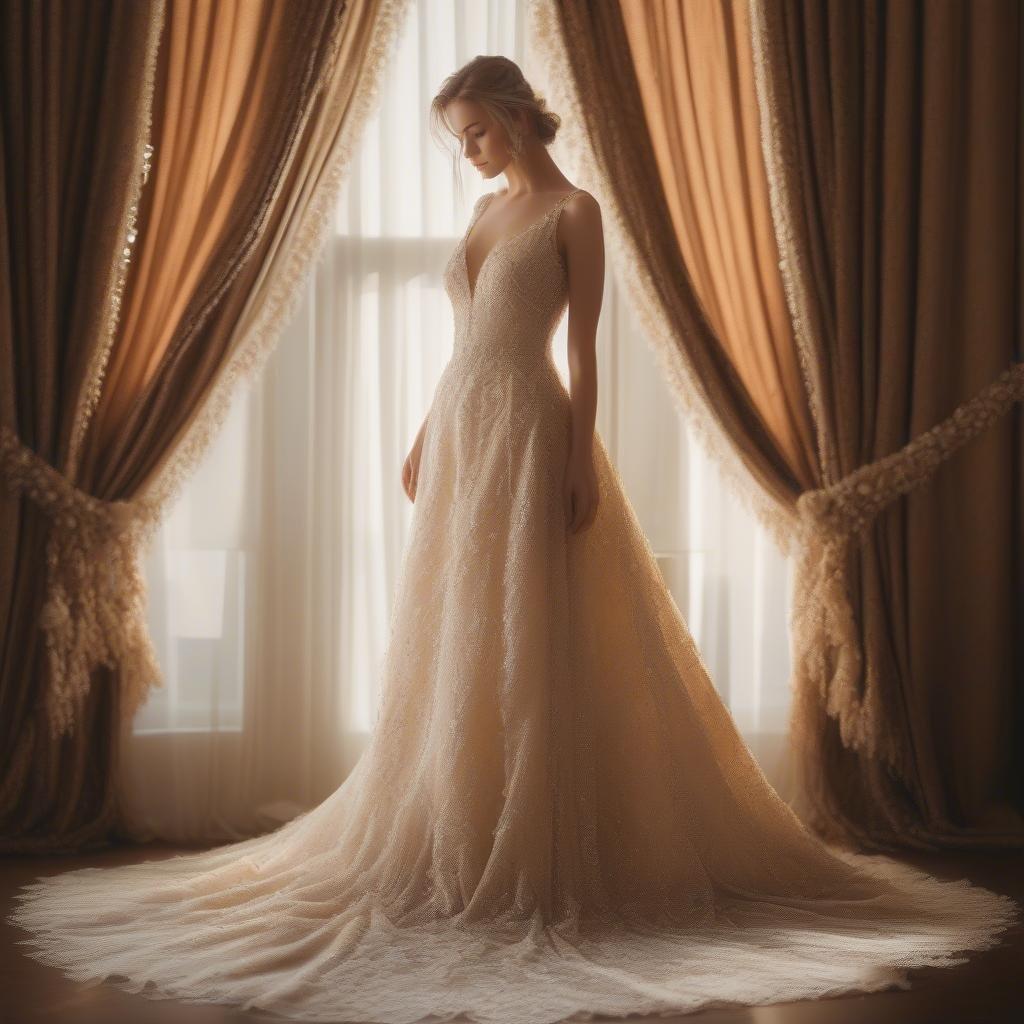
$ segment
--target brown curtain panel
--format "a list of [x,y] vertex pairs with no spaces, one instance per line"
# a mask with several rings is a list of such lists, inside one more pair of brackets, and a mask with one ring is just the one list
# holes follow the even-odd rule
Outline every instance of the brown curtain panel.
[[1012,627],[1022,621],[1019,400],[1024,390],[1020,359],[1021,23],[1019,8],[1006,2],[918,4],[644,1],[586,5],[550,0],[539,6],[534,32],[550,69],[552,93],[565,108],[575,165],[602,201],[613,254],[680,405],[783,547],[799,554],[794,616],[794,735],[801,761],[806,815],[825,833],[878,845],[1018,844],[1023,838],[1020,783],[1021,655]]
[[[120,717],[119,693],[110,685],[100,685],[80,714],[78,736],[54,743],[40,699],[46,640],[38,625],[45,598],[44,578],[55,503],[38,501],[24,485],[11,487],[17,450],[9,440],[11,434],[53,468],[67,466],[77,402],[88,373],[89,355],[99,338],[106,336],[117,310],[110,300],[127,267],[121,261],[130,226],[129,206],[137,201],[144,151],[139,128],[148,106],[147,74],[152,75],[160,26],[161,4],[130,0],[99,0],[88,4],[12,2],[0,4],[0,173],[3,185],[0,202],[0,425],[5,430],[0,469],[0,849],[45,850],[60,842],[84,847],[94,836],[93,822],[111,818],[110,776],[113,752],[107,741]],[[35,486],[47,490],[51,481],[35,473]]]
[[[1020,844],[1024,839],[1024,666],[1019,628],[1024,616],[1024,503],[1022,499],[1022,288],[1024,277],[1024,9],[1013,0],[909,0],[896,4],[763,0],[755,5],[755,40],[765,72],[769,165],[780,186],[778,219],[791,275],[797,333],[810,358],[828,479],[839,498],[830,514],[866,519],[865,533],[848,554],[848,644],[860,646],[857,671],[836,694],[802,687],[798,714],[807,777],[822,826],[859,837],[933,845]],[[888,469],[883,461],[904,446],[903,456]]]
[[[144,624],[145,596],[137,558],[165,509],[216,433],[241,375],[253,372],[273,345],[321,242],[346,166],[377,93],[376,86],[408,0],[220,0],[170,0],[165,9],[150,118],[151,167],[130,235],[132,269],[117,300],[120,317],[117,332],[87,336],[82,347],[89,355],[76,413],[57,473],[24,440],[7,442],[7,477],[44,505],[50,489],[62,513],[79,517],[77,527],[51,529],[51,565],[40,555],[26,567],[25,612],[12,600],[9,617],[22,616],[20,637],[7,630],[0,695],[14,710],[3,718],[11,740],[0,787],[8,797],[0,832],[7,850],[30,851],[73,848],[118,837],[142,838],[124,817],[116,789],[117,752],[135,711],[159,676]],[[41,769],[59,754],[80,771],[89,763],[96,797],[90,802],[65,800],[71,767],[55,769],[53,793],[40,788]],[[39,616],[40,589],[46,592],[49,613]],[[15,371],[34,376],[31,359]],[[144,113],[132,121],[132,134],[140,132]],[[25,316],[46,312],[37,302]]]

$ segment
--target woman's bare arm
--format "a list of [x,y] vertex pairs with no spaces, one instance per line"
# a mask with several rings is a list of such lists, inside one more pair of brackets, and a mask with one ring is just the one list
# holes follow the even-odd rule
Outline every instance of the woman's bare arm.
[[592,196],[584,192],[573,197],[563,209],[558,224],[557,241],[568,271],[568,358],[572,415],[572,430],[564,496],[568,527],[575,532],[588,527],[593,520],[597,505],[597,483],[593,466],[592,449],[598,394],[596,355],[596,333],[603,299],[604,267],[603,229],[600,206]]

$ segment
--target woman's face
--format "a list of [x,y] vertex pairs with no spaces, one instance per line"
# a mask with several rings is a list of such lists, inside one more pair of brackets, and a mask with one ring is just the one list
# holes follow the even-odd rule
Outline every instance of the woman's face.
[[489,179],[501,173],[512,158],[507,134],[503,127],[489,116],[484,108],[474,100],[454,99],[446,108],[447,118],[459,140],[463,157],[474,166],[482,177]]

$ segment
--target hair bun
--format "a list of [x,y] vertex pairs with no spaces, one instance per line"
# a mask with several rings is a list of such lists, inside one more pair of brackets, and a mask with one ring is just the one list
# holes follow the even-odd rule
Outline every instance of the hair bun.
[[439,137],[444,126],[451,130],[444,113],[448,103],[457,98],[466,98],[480,103],[494,119],[498,121],[513,140],[517,139],[519,132],[513,122],[517,114],[522,113],[528,118],[538,139],[545,145],[554,140],[562,119],[548,109],[546,98],[532,89],[519,66],[508,58],[496,55],[478,55],[445,79],[440,90],[431,103],[432,130],[436,130]]

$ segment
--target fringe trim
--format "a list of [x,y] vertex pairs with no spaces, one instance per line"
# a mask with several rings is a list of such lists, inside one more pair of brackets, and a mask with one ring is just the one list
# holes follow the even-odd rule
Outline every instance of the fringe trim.
[[788,114],[788,108],[779,102],[779,88],[773,73],[772,35],[768,30],[765,0],[748,0],[748,17],[755,86],[760,118],[760,136],[769,194],[769,199],[779,256],[779,267],[791,320],[796,351],[814,423],[821,480],[834,480],[838,474],[837,462],[827,440],[832,433],[826,426],[829,422],[824,407],[819,375],[821,369],[814,357],[810,305],[805,285],[808,277],[801,258],[803,250],[792,212],[794,207],[793,187],[800,180],[794,144],[795,132]]
[[149,179],[154,149],[151,143],[152,129],[152,113],[158,57],[165,19],[165,0],[152,0],[152,14],[143,65],[140,118],[142,125],[135,142],[134,165],[137,169],[132,179],[119,233],[123,241],[111,268],[104,306],[107,311],[105,332],[98,341],[83,380],[74,417],[66,468],[67,475],[71,480],[75,477],[87,428],[101,396],[105,372],[119,328],[123,302],[130,267],[132,250],[137,239],[137,223],[142,191]]
[[816,690],[827,713],[838,721],[843,745],[881,759],[893,769],[901,770],[902,750],[879,698],[879,680],[868,664],[862,688],[861,679],[865,668],[854,612],[850,602],[846,568],[851,546],[864,534],[885,507],[931,478],[943,461],[1006,414],[1016,403],[1024,400],[1024,362],[1014,364],[980,392],[956,408],[951,415],[898,450],[854,471],[835,484],[801,494],[797,502],[801,523],[801,541],[792,621],[796,680]]
[[126,714],[134,714],[147,687],[162,678],[146,625],[146,588],[138,563],[139,540],[147,520],[155,517],[157,510],[143,502],[102,501],[83,492],[33,450],[25,446],[7,426],[0,427],[0,477],[14,493],[24,492],[52,522],[46,546],[47,593],[39,618],[46,645],[48,676],[45,699],[53,739],[74,734],[74,722],[88,693],[93,669],[102,664],[122,671]]

